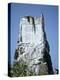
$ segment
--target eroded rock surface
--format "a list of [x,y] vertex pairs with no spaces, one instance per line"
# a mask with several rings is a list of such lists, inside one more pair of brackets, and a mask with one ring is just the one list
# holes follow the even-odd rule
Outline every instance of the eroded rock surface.
[[32,72],[36,75],[51,74],[53,74],[53,71],[51,59],[49,52],[50,50],[49,45],[47,40],[46,35],[44,28],[44,17],[42,14],[40,18],[39,18],[28,16],[24,16],[26,17],[21,18],[20,23],[19,35],[19,39],[17,45],[16,54],[15,52],[15,57],[14,61],[17,62],[19,62],[21,64],[26,64],[27,66],[27,73],[28,75],[28,71]]

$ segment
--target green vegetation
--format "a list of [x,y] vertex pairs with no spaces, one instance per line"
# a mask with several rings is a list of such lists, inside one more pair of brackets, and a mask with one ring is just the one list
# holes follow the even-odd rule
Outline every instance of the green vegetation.
[[[34,76],[37,75],[33,72],[29,71],[26,64],[24,63],[23,65],[22,63],[20,64],[19,62],[15,62],[11,68],[11,72],[9,73],[11,73],[11,77],[17,77],[30,76]],[[39,76],[40,75],[47,75],[49,73],[45,71],[47,70],[45,69],[47,69],[45,65],[41,64],[40,68],[41,68]]]
[[11,68],[11,72],[9,73],[11,73],[11,77],[19,77],[26,76],[30,76],[34,75],[34,73],[29,71],[28,72],[27,65],[25,64],[20,64],[18,61],[16,64],[15,62]]
[[27,71],[26,68],[27,70],[27,65],[25,64],[20,64],[17,62],[16,64],[15,62],[11,68],[11,76],[17,76],[15,77],[22,76],[26,76],[27,74],[26,75]]

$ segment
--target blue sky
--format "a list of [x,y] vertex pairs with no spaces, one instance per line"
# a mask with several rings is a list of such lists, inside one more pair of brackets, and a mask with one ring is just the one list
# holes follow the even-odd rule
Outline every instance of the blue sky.
[[41,13],[43,13],[45,22],[45,27],[44,25],[45,29],[45,30],[48,42],[49,42],[50,48],[50,53],[52,61],[53,66],[54,68],[58,68],[58,6],[54,6],[50,5],[52,6],[48,5],[37,5],[33,4],[35,5],[31,4],[27,4],[26,6],[26,4],[12,3],[11,6],[11,63],[13,63],[13,61],[15,50],[17,46],[18,35],[19,27],[20,17],[25,16],[31,16],[35,17],[33,16],[40,17]]

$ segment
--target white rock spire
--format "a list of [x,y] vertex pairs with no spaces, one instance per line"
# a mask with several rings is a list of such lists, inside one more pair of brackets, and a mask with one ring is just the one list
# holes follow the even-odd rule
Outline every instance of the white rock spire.
[[20,19],[20,24],[19,33],[18,48],[17,50],[19,54],[18,53],[18,57],[14,60],[16,61],[20,61],[21,64],[22,61],[26,63],[28,67],[28,70],[34,72],[36,75],[41,74],[44,72],[44,74],[52,74],[53,72],[51,60],[51,58],[49,54],[50,48],[49,50],[49,45],[47,40],[46,35],[44,28],[44,17],[42,13],[40,17],[25,16]]

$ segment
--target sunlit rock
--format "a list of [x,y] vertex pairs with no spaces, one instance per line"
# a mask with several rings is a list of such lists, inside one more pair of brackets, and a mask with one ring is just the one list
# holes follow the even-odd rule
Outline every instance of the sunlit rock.
[[49,45],[47,40],[46,35],[44,28],[44,17],[42,13],[40,17],[37,17],[27,16],[20,18],[19,36],[19,38],[17,44],[17,49],[15,53],[15,57],[14,61],[16,62],[20,62],[20,64],[24,64],[24,62],[27,66],[27,73],[29,71],[34,73],[34,75],[38,75],[49,74],[53,74],[53,71],[51,59],[49,52],[50,50]]

